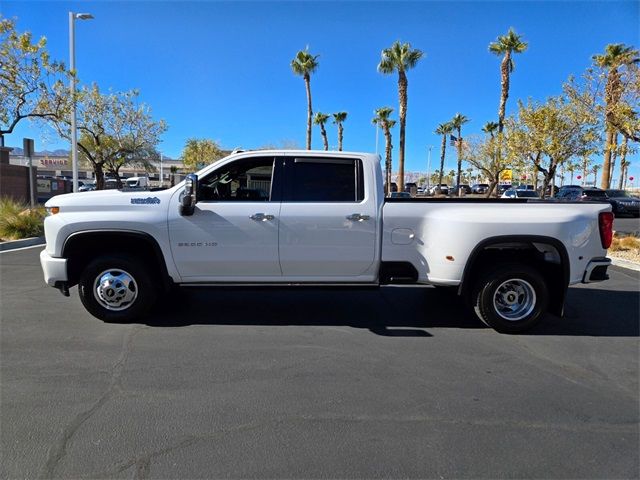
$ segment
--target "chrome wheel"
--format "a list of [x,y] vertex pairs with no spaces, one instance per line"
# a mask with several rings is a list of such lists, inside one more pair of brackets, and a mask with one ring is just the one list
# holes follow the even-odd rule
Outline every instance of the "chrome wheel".
[[505,320],[512,321],[522,320],[532,313],[536,305],[536,294],[534,289],[530,283],[522,279],[509,279],[501,284],[496,290],[493,299],[493,306],[496,313]]
[[93,290],[96,301],[103,307],[108,310],[115,311],[121,311],[130,307],[135,301],[138,295],[138,288],[135,279],[126,271],[117,268],[103,271],[96,278]]

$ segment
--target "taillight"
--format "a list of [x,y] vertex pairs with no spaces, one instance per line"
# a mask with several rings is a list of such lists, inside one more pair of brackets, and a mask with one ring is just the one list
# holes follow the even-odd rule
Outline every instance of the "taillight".
[[599,228],[602,247],[605,249],[609,248],[612,242],[613,234],[613,226],[614,216],[612,212],[600,212],[599,215]]

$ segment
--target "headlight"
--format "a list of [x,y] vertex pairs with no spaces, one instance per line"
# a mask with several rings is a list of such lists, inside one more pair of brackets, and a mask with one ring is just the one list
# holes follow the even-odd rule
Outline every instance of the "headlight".
[[59,207],[55,206],[51,207],[45,207],[48,216],[54,215],[59,213],[60,209]]

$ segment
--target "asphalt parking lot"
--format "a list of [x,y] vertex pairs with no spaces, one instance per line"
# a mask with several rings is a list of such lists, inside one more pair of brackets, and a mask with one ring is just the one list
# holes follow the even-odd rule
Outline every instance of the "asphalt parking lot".
[[529,335],[507,336],[483,327],[455,298],[434,289],[397,288],[350,290],[217,289],[188,291],[140,324],[108,324],[92,318],[83,310],[74,287],[71,299],[44,285],[38,260],[39,248],[0,253],[1,338],[0,363],[1,478],[540,478],[638,478],[640,458],[639,363],[638,350],[640,300],[638,272],[612,268],[609,282],[570,288],[565,319],[550,317]]

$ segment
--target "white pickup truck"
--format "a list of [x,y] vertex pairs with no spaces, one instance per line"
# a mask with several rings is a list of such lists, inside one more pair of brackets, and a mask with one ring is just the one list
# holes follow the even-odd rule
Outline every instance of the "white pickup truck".
[[600,203],[556,203],[522,200],[384,198],[380,158],[373,154],[315,151],[248,151],[233,154],[193,174],[171,189],[150,192],[100,191],[55,196],[45,204],[49,213],[45,221],[46,249],[40,254],[45,281],[68,296],[70,287],[77,285],[82,303],[97,318],[112,321],[130,321],[145,315],[161,296],[178,286],[246,285],[432,285],[454,289],[485,323],[501,332],[520,332],[532,327],[547,310],[561,317],[567,288],[571,284],[606,280],[610,260],[605,257],[612,237],[613,216],[609,205]]

